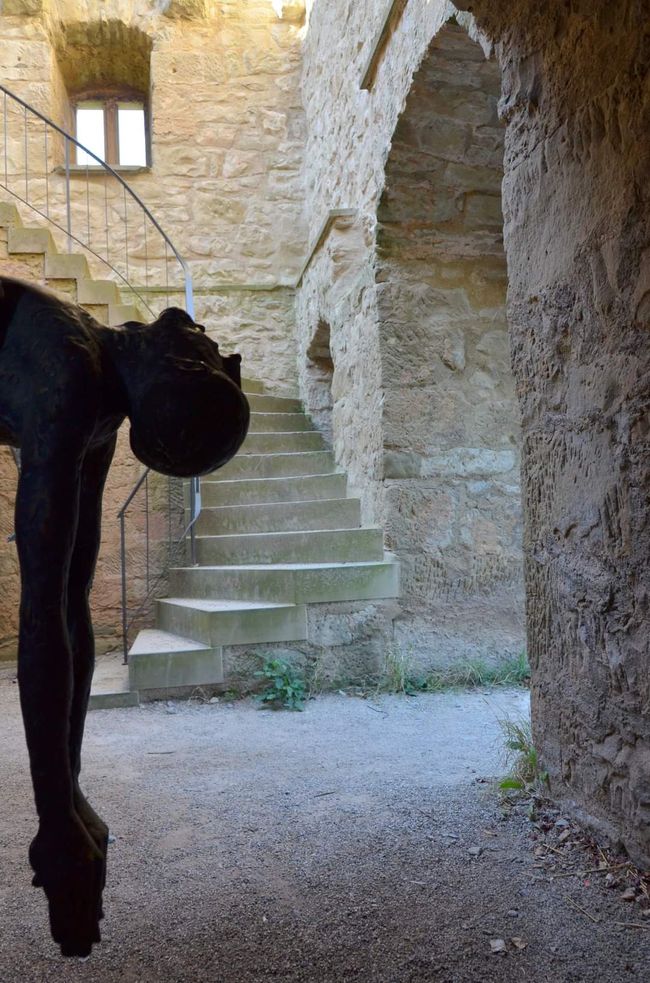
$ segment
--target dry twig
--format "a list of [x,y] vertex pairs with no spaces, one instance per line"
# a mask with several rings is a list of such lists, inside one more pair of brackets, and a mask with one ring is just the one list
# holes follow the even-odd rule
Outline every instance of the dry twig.
[[595,924],[599,924],[600,920],[589,912],[570,897],[565,895],[565,899],[570,906],[582,913],[587,917]]

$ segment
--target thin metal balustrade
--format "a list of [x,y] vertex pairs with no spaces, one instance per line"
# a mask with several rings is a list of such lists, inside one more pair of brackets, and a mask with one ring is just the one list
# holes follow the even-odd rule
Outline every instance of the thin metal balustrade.
[[[152,316],[158,316],[144,295],[152,285],[158,288],[168,308],[171,293],[184,295],[186,313],[194,317],[193,285],[188,265],[151,212],[119,173],[69,133],[4,86],[0,85],[2,156],[0,188],[35,212],[65,238],[68,253],[75,243],[110,270],[120,287],[130,292]],[[189,525],[185,523],[183,482],[168,478],[166,507],[154,511],[158,526],[163,515],[167,533],[156,532],[150,492],[152,474],[148,467],[137,481],[116,516],[120,524],[122,639],[125,664],[128,658],[129,632],[146,616],[156,590],[161,586],[172,562],[177,562],[185,553],[188,536],[190,543],[190,563],[196,564],[195,525],[201,510],[199,478],[190,480]],[[143,497],[139,549],[127,550],[127,513]],[[128,553],[142,556],[143,573],[129,578]],[[93,165],[72,165],[80,150],[83,160],[93,159]],[[141,587],[140,597],[133,598],[136,583]],[[14,458],[19,468],[19,455],[14,451]]]

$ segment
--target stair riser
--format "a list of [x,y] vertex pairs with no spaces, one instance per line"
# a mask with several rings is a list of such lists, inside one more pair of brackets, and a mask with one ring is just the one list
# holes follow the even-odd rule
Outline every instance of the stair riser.
[[332,473],[323,475],[266,480],[254,479],[249,480],[215,481],[205,479],[201,481],[202,503],[205,508],[224,506],[242,505],[324,500],[344,497],[347,489],[347,480],[344,474]]
[[258,380],[252,380],[242,376],[241,382],[243,391],[247,394],[262,394],[264,391],[264,384]]
[[160,601],[157,602],[156,619],[159,628],[215,646],[269,642],[305,640],[307,635],[306,609],[302,606],[283,609],[264,609],[253,611],[209,612]]
[[360,504],[357,499],[343,499],[333,500],[239,506],[203,510],[197,524],[198,535],[222,535],[289,531],[358,528],[360,524]]
[[244,478],[286,477],[330,473],[334,467],[333,455],[327,451],[316,451],[309,453],[254,455],[238,455],[221,469],[210,476],[212,480],[232,480]]
[[109,305],[109,326],[116,326],[121,325],[129,321],[138,321],[145,324],[147,320],[151,321],[155,318],[148,311],[145,316],[138,308],[135,304],[121,303],[122,304]]
[[77,286],[77,293],[79,304],[101,305],[105,304],[118,305],[120,302],[120,297],[117,285],[111,281],[103,280],[79,279]]
[[172,570],[170,580],[170,591],[177,596],[207,597],[237,600],[260,600],[281,602],[312,603],[389,598],[399,596],[399,573],[397,563],[387,563],[370,567],[343,567],[328,569],[288,571],[281,568],[269,570],[241,570],[189,568]]
[[[57,254],[46,255],[45,262],[45,274],[47,278],[58,279],[88,279],[90,275],[89,269],[86,257],[81,254],[72,253],[68,254]],[[56,289],[56,284],[53,284],[53,288]]]
[[232,564],[308,563],[348,563],[383,560],[383,535],[381,529],[346,529],[333,531],[256,534],[249,539],[241,536],[228,536],[212,538],[198,538],[197,543],[198,563],[219,565]]
[[250,432],[255,433],[275,433],[305,431],[313,431],[313,425],[309,417],[302,413],[258,413],[252,412],[250,422]]
[[291,453],[309,451],[325,450],[326,446],[321,434],[316,431],[305,431],[293,433],[277,433],[269,432],[261,433],[249,432],[242,446],[240,453],[249,454]]
[[155,690],[191,686],[207,685],[220,683],[224,680],[222,649],[204,651],[161,653],[131,655],[129,661],[129,684],[131,690]]
[[249,404],[252,412],[295,413],[303,413],[303,408],[302,404],[299,399],[257,394],[250,394],[248,397]]
[[19,254],[23,255],[52,253],[56,251],[54,241],[48,229],[41,228],[23,227],[13,226],[8,229],[8,250],[10,254]]

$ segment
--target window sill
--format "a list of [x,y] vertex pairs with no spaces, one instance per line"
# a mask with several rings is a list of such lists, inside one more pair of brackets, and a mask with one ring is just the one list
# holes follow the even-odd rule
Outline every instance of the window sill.
[[[109,165],[113,171],[119,174],[129,174],[146,173],[152,170],[150,165]],[[99,165],[71,164],[69,168],[70,175],[79,175],[104,173],[104,169]],[[66,174],[66,169],[64,165],[59,165],[54,168],[54,172],[58,174]]]

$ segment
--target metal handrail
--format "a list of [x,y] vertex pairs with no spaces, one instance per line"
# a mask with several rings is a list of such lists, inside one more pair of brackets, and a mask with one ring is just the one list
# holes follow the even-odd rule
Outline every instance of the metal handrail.
[[[164,242],[164,273],[167,303],[169,307],[169,251],[173,254],[183,273],[185,305],[188,314],[194,318],[194,304],[192,278],[187,263],[142,200],[115,169],[64,129],[0,83],[3,113],[2,125],[4,160],[0,167],[0,186],[67,236],[68,253],[72,248],[73,241],[108,267],[141,302],[155,318],[155,313],[129,278],[129,247],[133,226],[129,227],[127,203],[130,199],[139,209],[143,219],[145,286],[149,286],[148,220]],[[148,482],[150,471],[148,467],[135,484],[118,513],[120,529],[122,595],[122,629],[125,664],[128,657],[128,629],[151,598],[157,586],[165,577],[174,552],[190,536],[191,564],[196,565],[196,547],[195,524],[201,511],[199,478],[190,479],[190,523],[176,542],[172,541],[171,479],[169,480],[168,525],[169,531],[168,564],[152,581],[150,575]],[[90,173],[115,179],[121,189],[124,205],[123,224],[125,270],[121,270],[111,261],[110,245],[108,182],[103,182],[105,256],[91,240]],[[128,614],[126,563],[126,512],[144,484],[146,497],[146,595],[130,619]],[[92,172],[87,162],[85,166],[85,202],[86,234],[84,238],[74,226],[71,188],[71,146],[76,147],[93,160]],[[48,138],[50,131],[64,140],[65,198],[63,204],[65,215],[64,225],[55,218],[53,179]],[[34,168],[33,154],[30,167],[30,117],[43,123],[43,171]],[[22,140],[9,133],[8,101],[18,107],[22,120]],[[21,149],[23,154],[24,175],[9,163],[10,135],[13,141],[12,146]],[[38,206],[34,192],[30,194],[36,183],[44,180],[44,210]],[[10,177],[20,182],[20,193],[10,181]]]
[[[127,196],[138,206],[144,216],[145,260],[145,282],[148,278],[148,262],[146,220],[150,222],[160,235],[165,245],[165,270],[166,284],[169,290],[167,278],[167,249],[171,250],[183,273],[186,311],[194,318],[193,286],[188,264],[141,199],[117,171],[60,126],[5,87],[0,84],[3,100],[4,167],[0,174],[0,185],[13,196],[27,205],[67,235],[69,251],[73,240],[111,269],[141,301],[148,310],[153,314],[148,304],[128,279],[128,222],[126,206]],[[104,174],[115,179],[123,190],[125,206],[124,212],[126,269],[124,273],[110,262],[107,190],[104,184],[106,255],[102,255],[90,242],[90,222],[89,165],[86,163],[86,196],[87,236],[85,241],[73,231],[70,186],[70,148],[72,144],[95,161],[95,165],[102,169]],[[19,194],[9,186],[8,149],[8,126],[7,103],[8,98],[23,109],[24,133],[25,195]],[[29,182],[30,178],[29,165],[28,113],[45,124],[44,137],[45,169],[45,211],[37,207],[30,199]],[[62,225],[50,216],[50,170],[48,156],[48,127],[64,138],[65,198],[66,224]]]

